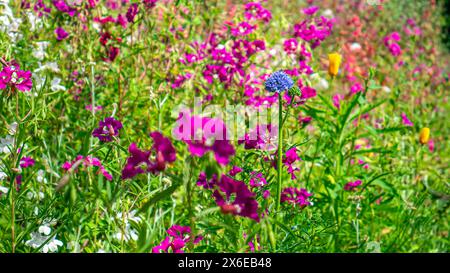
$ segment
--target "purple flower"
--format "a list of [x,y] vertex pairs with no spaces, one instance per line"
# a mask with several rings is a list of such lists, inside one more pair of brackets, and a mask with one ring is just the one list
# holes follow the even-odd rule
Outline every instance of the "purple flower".
[[188,144],[190,153],[195,156],[202,157],[209,151],[214,152],[215,158],[218,163],[222,165],[226,165],[230,162],[230,157],[235,154],[235,150],[232,144],[227,140],[227,136],[225,124],[220,119],[195,116],[190,116],[190,114],[186,112],[182,112],[177,120],[177,124],[173,132],[176,137]]
[[399,34],[400,33],[394,32],[384,37],[383,41],[385,45],[389,50],[393,56],[398,56],[402,53],[400,45],[396,42],[400,41],[401,38]]
[[118,136],[119,132],[119,130],[123,128],[122,124],[120,121],[116,120],[112,117],[108,117],[101,121],[99,123],[99,127],[95,129],[94,130],[92,134],[93,136],[98,138],[101,142],[109,142],[113,141],[113,137]]
[[243,171],[242,168],[241,168],[237,166],[233,166],[231,170],[229,171],[229,175],[234,177],[235,176],[239,173]]
[[60,11],[66,13],[70,16],[72,17],[75,15],[76,11],[76,9],[70,6],[63,0],[53,0],[52,2],[55,7]]
[[127,11],[126,16],[128,22],[133,23],[134,21],[134,19],[138,12],[138,4],[136,3],[132,3],[134,4],[131,4]]
[[304,14],[308,15],[312,15],[316,13],[319,9],[319,7],[315,6],[312,6],[305,8],[302,10]]
[[281,203],[289,203],[291,204],[300,206],[302,208],[306,206],[312,205],[312,204],[308,199],[308,198],[313,195],[307,191],[308,190],[302,188],[300,189],[292,187],[291,187],[283,189],[281,195]]
[[215,188],[213,187],[217,185],[218,182],[216,173],[215,175],[214,173],[212,177],[209,181],[207,178],[206,174],[203,172],[201,172],[198,179],[196,184],[199,186],[203,187],[205,189],[210,189]]
[[349,182],[345,184],[344,189],[346,191],[351,191],[356,190],[356,188],[362,184],[362,181],[361,180],[357,180],[353,182]]
[[[184,226],[174,225],[168,229],[167,232],[169,235],[158,245],[152,248],[152,253],[159,253],[163,252],[168,253],[170,248],[172,253],[184,253],[183,249],[187,243],[192,239],[188,236],[191,232],[191,228],[188,226]],[[202,236],[198,236],[193,239],[193,244],[198,244],[203,238]]]
[[266,80],[265,85],[266,90],[270,92],[275,92],[279,93],[288,90],[293,87],[294,83],[292,79],[285,72],[281,71],[278,71],[274,73]]
[[23,92],[30,91],[32,87],[32,82],[31,77],[32,75],[30,71],[22,71],[19,66],[12,65],[4,67],[0,73],[0,89],[5,89],[8,85],[13,89],[17,89]]
[[20,162],[20,167],[22,168],[26,168],[31,167],[35,165],[35,163],[34,159],[33,159],[29,157],[23,157]]
[[261,4],[257,2],[250,2],[245,5],[245,10],[244,15],[247,20],[257,19],[258,20],[262,20],[267,23],[271,20],[272,16],[270,11],[264,8],[263,8]]
[[245,21],[240,23],[236,26],[237,27],[231,28],[231,34],[234,36],[245,36],[251,33],[255,30],[257,26],[256,25],[252,25]]
[[292,174],[291,175],[291,179],[293,180],[297,178],[296,177],[295,172],[300,170],[300,169],[293,166],[295,162],[300,161],[301,161],[301,159],[297,153],[297,148],[295,147],[293,147],[286,152],[286,155],[284,159],[282,160],[284,164],[288,167],[288,173]]
[[278,134],[277,127],[269,124],[267,125],[258,125],[248,133],[247,133],[242,137],[238,140],[238,144],[244,144],[244,148],[247,149],[273,150],[277,149],[277,144]]
[[334,20],[325,18],[327,17],[322,16],[314,19],[309,18],[303,21],[299,24],[294,25],[294,36],[302,39],[307,42],[311,43],[311,48],[315,48],[320,45],[322,41],[324,41],[327,37],[331,35],[333,27]]
[[65,162],[62,166],[63,169],[67,171],[73,167],[73,166],[76,162],[81,160],[82,165],[86,168],[91,167],[96,167],[99,169],[98,173],[101,173],[107,180],[111,181],[113,178],[111,174],[106,170],[99,159],[91,156],[87,156],[85,157],[81,155],[78,155],[73,161],[69,162],[69,161]]
[[262,173],[256,172],[252,171],[254,172],[251,172],[251,177],[249,181],[250,186],[253,187],[261,187],[265,185],[267,185],[267,181],[263,175]]
[[255,195],[249,190],[247,186],[244,182],[235,180],[227,176],[222,176],[218,184],[218,189],[214,191],[213,195],[216,201],[217,205],[221,207],[221,211],[225,214],[230,213],[234,215],[238,215],[252,219],[259,222],[258,208],[258,204],[255,199]]
[[407,126],[411,126],[411,127],[415,125],[409,120],[409,119],[404,112],[403,114],[402,112],[401,116],[403,124],[403,125]]
[[289,39],[284,41],[283,45],[284,47],[284,51],[289,54],[293,54],[296,53],[298,47],[298,43],[297,39],[293,38],[291,38]]
[[340,102],[344,99],[344,95],[340,94],[335,94],[334,96],[333,94],[332,101],[334,106],[338,109],[340,109]]
[[[176,151],[173,145],[169,139],[165,137],[159,132],[154,131],[150,135],[153,139],[154,143],[151,150],[147,151],[139,149],[135,143],[132,143],[129,147],[129,151],[130,155],[127,160],[127,163],[122,171],[122,179],[130,179],[139,174],[150,172],[149,173],[157,174],[165,169],[167,164],[176,161]],[[153,153],[154,159],[150,159],[150,157]]]
[[69,35],[62,27],[58,27],[55,31],[56,36],[59,41],[63,40],[69,36]]

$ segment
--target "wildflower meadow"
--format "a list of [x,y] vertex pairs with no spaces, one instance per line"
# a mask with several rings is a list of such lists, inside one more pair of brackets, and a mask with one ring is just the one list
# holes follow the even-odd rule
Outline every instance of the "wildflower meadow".
[[337,253],[448,252],[450,191],[448,122],[449,106],[449,1],[425,0],[258,0],[0,0],[0,253],[17,253]]

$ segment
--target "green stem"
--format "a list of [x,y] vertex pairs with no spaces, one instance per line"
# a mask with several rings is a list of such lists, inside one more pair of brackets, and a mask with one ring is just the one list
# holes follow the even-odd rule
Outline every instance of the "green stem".
[[282,108],[282,96],[280,91],[278,99],[279,101],[279,112],[278,116],[279,120],[278,131],[278,164],[277,162],[278,179],[276,201],[276,213],[278,213],[280,205],[281,194],[282,180],[282,137],[283,139],[282,132],[283,121]]

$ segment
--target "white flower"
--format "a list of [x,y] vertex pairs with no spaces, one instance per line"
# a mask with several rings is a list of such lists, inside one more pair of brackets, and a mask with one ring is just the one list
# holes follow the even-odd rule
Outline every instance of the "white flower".
[[60,91],[58,90],[64,91],[66,90],[65,86],[61,85],[60,86],[61,79],[57,77],[53,78],[53,79],[51,83],[51,90],[54,91]]
[[323,16],[329,18],[333,18],[334,16],[333,11],[331,9],[327,9],[323,11],[322,14]]
[[43,182],[45,184],[47,183],[47,179],[45,177],[45,171],[41,169],[42,170],[38,170],[37,175],[37,180],[40,184],[41,183]]
[[43,42],[38,42],[36,43],[36,47],[33,51],[33,56],[39,60],[43,60],[45,57],[45,52],[49,44],[49,42],[45,41],[41,41]]
[[[130,212],[125,214],[125,215],[120,212],[116,215],[116,218],[119,223],[119,229],[115,235],[113,236],[118,240],[122,240],[129,241],[130,239],[134,241],[138,239],[138,234],[136,230],[132,228],[130,221],[137,223],[141,222],[142,218],[134,215],[137,213],[137,210],[134,210]],[[124,223],[124,229],[122,232],[122,226]]]
[[30,234],[31,238],[30,240],[26,241],[26,243],[25,244],[33,248],[38,248],[42,247],[40,251],[44,253],[52,252],[57,252],[58,248],[59,247],[63,246],[63,243],[59,240],[56,239],[56,236],[50,237],[51,229],[48,225],[43,225],[39,227],[38,232],[34,232]]
[[51,229],[50,227],[46,225],[41,225],[43,226],[40,226],[38,230],[39,232],[40,233],[45,235],[49,235],[51,233]]
[[312,87],[318,91],[320,91],[327,90],[329,87],[328,81],[325,79],[319,76],[319,74],[315,73],[311,75],[310,74],[310,78],[312,83]]
[[382,89],[384,92],[389,93],[391,92],[391,89],[389,87],[385,86],[383,86]]
[[8,188],[1,186],[0,187],[0,192],[4,194],[7,194],[9,190]]
[[9,154],[13,148],[14,147],[15,139],[13,136],[9,135],[4,138],[0,138],[0,154],[2,153]]
[[350,50],[353,51],[357,51],[361,50],[361,46],[360,44],[355,42],[356,43],[352,43],[350,47]]

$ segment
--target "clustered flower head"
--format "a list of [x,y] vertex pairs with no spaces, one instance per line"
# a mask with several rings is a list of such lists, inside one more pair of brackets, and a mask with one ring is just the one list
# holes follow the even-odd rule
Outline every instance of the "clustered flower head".
[[80,161],[83,163],[81,163],[85,168],[92,167],[96,167],[100,170],[97,172],[102,174],[107,180],[111,181],[113,178],[111,174],[104,167],[99,159],[91,156],[87,156],[85,157],[81,155],[78,155],[74,160],[70,162],[68,161],[63,164],[62,167],[64,170],[68,171],[73,167],[76,162]]
[[353,191],[357,189],[357,187],[361,185],[362,183],[362,181],[361,180],[357,180],[353,182],[349,182],[344,185],[344,190],[347,191]]
[[123,128],[123,126],[121,122],[117,120],[112,117],[108,117],[103,120],[99,122],[99,127],[95,129],[94,130],[92,134],[93,136],[98,138],[101,142],[110,142],[114,139],[112,138],[118,136],[119,132],[119,130]]
[[267,90],[271,92],[275,92],[279,93],[288,90],[293,87],[294,83],[290,76],[288,76],[285,72],[281,71],[278,71],[274,73],[266,80],[265,85],[266,90]]
[[153,140],[153,144],[151,150],[141,150],[137,147],[136,143],[132,143],[129,147],[130,156],[128,157],[127,162],[122,172],[122,179],[130,179],[139,174],[146,173],[150,173],[157,174],[165,169],[168,164],[174,162],[176,159],[176,151],[171,141],[159,132],[155,131],[150,134]]
[[[184,253],[183,249],[185,246],[191,239],[189,235],[191,232],[191,228],[188,226],[184,226],[174,225],[167,230],[168,236],[158,245],[152,248],[152,253],[166,253],[170,252],[175,253]],[[198,236],[193,240],[193,244],[198,244],[203,238],[202,236]]]
[[30,71],[22,71],[18,65],[9,65],[11,66],[6,66],[1,70],[0,75],[0,89],[4,89],[9,86],[13,90],[17,89],[18,90],[24,92],[30,91],[32,87],[32,82],[31,77],[32,75]]
[[195,156],[202,157],[209,151],[213,152],[217,162],[222,165],[226,165],[230,162],[230,157],[235,154],[235,150],[233,146],[227,138],[227,132],[224,122],[217,118],[211,118],[192,115],[186,112],[181,112],[173,132],[176,137],[188,144],[190,153]]
[[312,196],[312,193],[308,192],[306,189],[302,188],[300,189],[292,187],[284,188],[281,194],[281,203],[287,203],[300,206],[301,208],[312,205],[312,202],[311,202],[307,199]]

